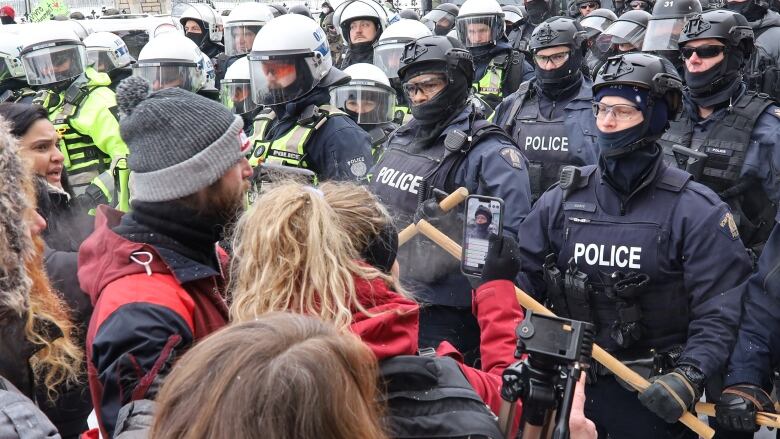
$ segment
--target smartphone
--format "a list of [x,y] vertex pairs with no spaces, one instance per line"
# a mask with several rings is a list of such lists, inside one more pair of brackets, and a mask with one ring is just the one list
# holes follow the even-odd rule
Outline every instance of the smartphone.
[[461,269],[464,274],[472,276],[481,276],[487,253],[490,234],[501,235],[503,228],[504,202],[499,198],[475,195],[469,195],[466,200],[461,265]]

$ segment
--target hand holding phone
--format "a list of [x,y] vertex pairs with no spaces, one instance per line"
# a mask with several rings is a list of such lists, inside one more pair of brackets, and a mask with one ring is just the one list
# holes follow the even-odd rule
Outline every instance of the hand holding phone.
[[519,259],[519,250],[517,242],[510,236],[492,234],[489,239],[489,247],[481,277],[482,282],[484,283],[494,280],[507,280],[514,281],[518,274],[521,268],[521,263]]

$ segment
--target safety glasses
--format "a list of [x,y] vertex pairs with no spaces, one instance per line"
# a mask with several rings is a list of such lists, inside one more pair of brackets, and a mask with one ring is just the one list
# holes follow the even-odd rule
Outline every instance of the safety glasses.
[[630,8],[636,10],[646,10],[648,6],[648,2],[639,0],[634,0],[629,3]]
[[725,52],[726,47],[722,45],[704,45],[696,47],[689,47],[687,46],[680,48],[680,52],[685,59],[689,59],[693,56],[694,52],[698,57],[703,59],[716,57],[720,54]]
[[610,113],[618,120],[622,121],[631,120],[642,112],[638,107],[632,105],[624,104],[608,105],[598,102],[593,102],[592,105],[594,115],[598,119],[605,119]]
[[586,3],[579,5],[579,9],[581,10],[590,9],[597,9],[599,5],[597,3],[593,2],[590,2]]
[[411,97],[415,96],[418,92],[422,92],[425,96],[431,97],[437,93],[445,84],[444,80],[440,78],[432,78],[427,80],[415,83],[408,82],[403,85],[404,92]]
[[544,55],[534,54],[534,59],[537,65],[545,65],[550,61],[554,66],[559,67],[565,63],[569,59],[571,51],[566,51],[564,52],[558,53],[547,56]]

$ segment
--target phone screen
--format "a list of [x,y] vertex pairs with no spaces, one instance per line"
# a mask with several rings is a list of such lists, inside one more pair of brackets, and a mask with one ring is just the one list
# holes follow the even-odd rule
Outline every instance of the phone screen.
[[476,196],[468,196],[466,203],[466,214],[464,224],[463,250],[461,267],[463,272],[470,275],[481,275],[488,249],[490,234],[502,234],[503,201],[499,198]]

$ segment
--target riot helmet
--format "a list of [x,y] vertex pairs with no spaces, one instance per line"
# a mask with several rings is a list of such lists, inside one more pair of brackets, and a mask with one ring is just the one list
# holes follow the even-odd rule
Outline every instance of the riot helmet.
[[[334,14],[334,21],[337,25],[337,29],[346,43],[351,46],[358,44],[366,44],[370,45],[376,42],[388,25],[388,18],[387,13],[381,5],[371,0],[347,0],[336,7]],[[366,21],[373,23],[375,30],[374,38],[369,41],[351,41],[351,31],[357,32],[361,35],[371,30],[362,28]]]
[[390,80],[398,78],[398,71],[405,46],[409,42],[425,36],[431,36],[431,31],[425,25],[417,21],[401,19],[388,27],[379,39],[378,43],[374,50],[374,65],[381,69]]
[[436,35],[447,35],[455,27],[457,18],[459,13],[459,8],[457,5],[450,3],[443,3],[424,16],[421,21]]
[[524,24],[526,20],[528,15],[524,7],[515,5],[505,5],[501,7],[504,15],[505,26],[508,34],[511,29],[514,29]]
[[192,3],[186,5],[179,16],[179,22],[184,28],[190,20],[198,24],[202,32],[199,34],[195,32],[188,32],[185,27],[185,36],[190,39],[200,48],[204,47],[210,41],[216,43],[222,40],[221,18],[218,12],[205,3]]
[[250,2],[248,3],[241,3],[236,6],[224,20],[224,28],[225,54],[230,57],[243,55],[250,52],[255,38],[261,28],[274,18],[271,8],[263,4]]
[[284,15],[288,14],[288,10],[285,6],[278,4],[268,4],[269,9],[270,8],[274,18]]
[[[399,70],[399,76],[403,83],[405,93],[411,105],[411,111],[414,118],[424,124],[436,123],[450,117],[466,105],[471,85],[475,76],[473,57],[460,41],[449,37],[435,36],[427,36],[406,44],[401,60],[401,66]],[[420,92],[429,99],[422,103],[415,104],[414,99]],[[425,84],[415,81],[416,85],[411,83],[414,78],[432,76]],[[443,86],[438,93],[433,94],[430,90]]]
[[643,51],[652,52],[665,52],[678,50],[678,41],[686,18],[702,12],[701,3],[697,0],[677,0],[673,1],[658,1],[653,8],[652,15],[648,24],[642,49]]
[[227,70],[224,77],[220,83],[220,99],[222,103],[235,114],[242,115],[250,113],[260,106],[254,101],[251,89],[249,60],[245,57],[241,57],[232,64]]
[[177,87],[196,93],[207,85],[208,67],[205,63],[203,54],[191,40],[178,33],[166,32],[151,39],[140,52],[137,62],[133,67],[133,75],[142,77],[150,83],[153,91],[169,88]]
[[[684,75],[693,101],[702,107],[708,107],[728,100],[741,85],[739,78],[741,69],[752,53],[754,45],[754,33],[745,17],[735,12],[726,10],[714,10],[690,17],[686,22],[679,40],[680,51],[685,63]],[[697,68],[704,58],[719,57],[722,52],[722,60],[708,69],[701,71]]]
[[[608,148],[601,146],[602,158],[613,159],[624,156],[653,144],[663,133],[669,121],[676,119],[682,109],[682,94],[683,84],[673,65],[667,60],[658,56],[644,53],[629,53],[609,58],[597,74],[593,87],[593,93],[597,100],[603,95],[606,88],[629,91],[633,89],[642,90],[647,93],[647,101],[643,103],[642,111],[644,119],[640,125],[631,128],[624,134],[617,133],[622,137],[628,134],[629,138],[612,138]],[[600,102],[595,102],[593,114],[600,118]],[[663,120],[654,120],[660,115]]]
[[493,46],[503,37],[505,32],[504,13],[499,4],[496,0],[466,0],[460,9],[457,19],[457,24],[458,34],[465,47],[470,49],[478,47]]
[[420,21],[421,19],[420,15],[413,9],[407,8],[402,10],[399,13],[400,19],[407,19],[411,20]]
[[26,81],[25,72],[23,64],[20,56],[20,52],[22,48],[23,42],[21,37],[15,34],[6,33],[0,40],[0,85],[11,79],[16,79],[22,81]]
[[305,16],[309,18],[313,18],[313,17],[310,11],[307,6],[299,4],[293,6],[289,8],[289,13],[292,14],[297,14]]
[[527,12],[530,23],[536,26],[540,24],[545,20],[557,14],[553,9],[554,4],[552,0],[524,0],[524,5]]
[[61,28],[56,28],[45,32],[32,32],[24,41],[24,46],[20,52],[20,56],[26,73],[28,83],[33,86],[39,86],[69,83],[84,72],[87,64],[85,46],[81,41],[72,31]]
[[596,37],[605,31],[613,22],[617,21],[618,18],[615,13],[608,9],[604,8],[593,10],[587,17],[581,19],[580,24],[585,32],[585,38],[589,40]]
[[84,39],[88,61],[88,65],[92,66],[96,71],[107,73],[119,68],[127,67],[134,62],[124,41],[118,36],[109,32],[95,32]]
[[251,85],[254,101],[262,105],[278,105],[296,100],[308,94],[319,85],[333,85],[342,80],[348,80],[347,76],[337,69],[333,68],[330,47],[325,33],[314,20],[297,14],[288,14],[272,20],[260,30],[249,55]]
[[620,52],[639,51],[643,49],[643,43],[645,39],[646,29],[651,17],[650,13],[640,10],[632,10],[624,13],[612,24],[607,28],[597,40],[595,45],[602,53],[606,53],[609,49],[613,48]]
[[[567,17],[552,17],[534,29],[529,42],[529,48],[533,55],[537,80],[542,87],[546,89],[557,88],[561,89],[574,83],[579,80],[583,57],[586,49],[585,33],[578,21]],[[548,53],[540,54],[543,50],[549,48],[568,48],[568,51],[558,51],[553,54]]]
[[345,111],[359,126],[381,124],[393,121],[396,102],[396,94],[384,72],[373,64],[359,63],[350,66],[343,71],[351,77],[349,83],[332,88],[330,92],[331,98],[331,104]]

